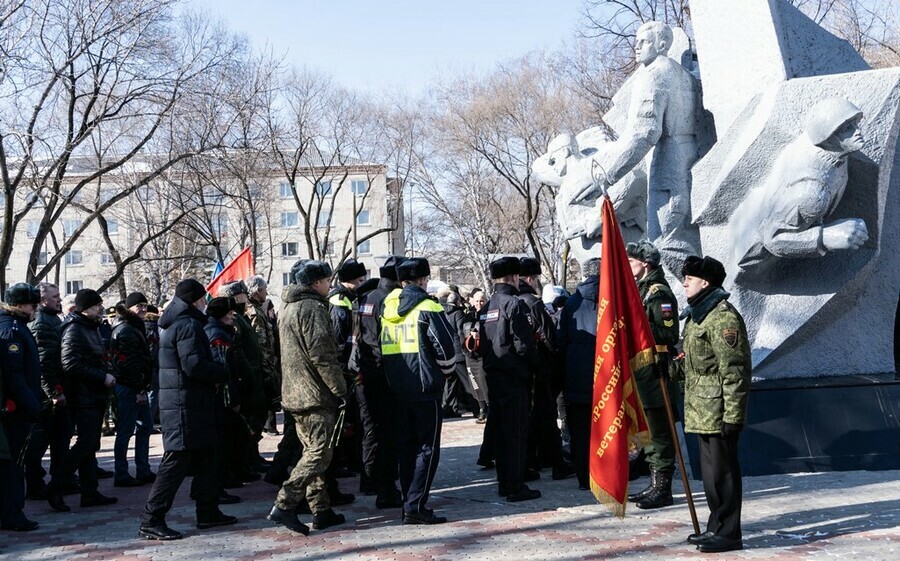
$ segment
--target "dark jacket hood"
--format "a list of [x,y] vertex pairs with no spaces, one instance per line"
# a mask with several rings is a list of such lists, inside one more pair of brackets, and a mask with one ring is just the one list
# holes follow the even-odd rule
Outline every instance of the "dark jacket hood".
[[599,276],[589,276],[576,287],[577,292],[585,299],[595,302],[599,301]]
[[536,291],[533,287],[523,280],[520,279],[518,287],[519,294],[528,294],[537,295]]
[[420,303],[426,299],[430,299],[434,300],[427,292],[417,285],[409,284],[402,289],[399,299],[398,313],[401,317],[407,314]]
[[171,326],[174,322],[182,317],[189,317],[195,319],[201,323],[201,325],[205,325],[207,318],[200,310],[176,296],[166,308],[163,313],[159,321],[159,327],[165,329]]

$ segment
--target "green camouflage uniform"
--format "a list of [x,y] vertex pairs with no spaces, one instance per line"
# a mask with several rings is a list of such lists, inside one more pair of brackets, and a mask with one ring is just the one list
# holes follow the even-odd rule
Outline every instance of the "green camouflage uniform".
[[719,287],[691,309],[684,331],[683,349],[685,356],[683,366],[685,381],[685,431],[700,434],[717,434],[721,432],[723,423],[744,425],[746,421],[748,397],[751,378],[751,352],[743,319],[733,306],[727,302],[728,293]]
[[321,295],[302,285],[286,286],[281,297],[285,305],[280,318],[280,341],[283,370],[282,389],[282,407],[295,417],[298,437],[303,446],[303,454],[279,492],[275,504],[281,510],[293,510],[305,497],[314,513],[330,509],[330,502],[323,475],[330,464],[333,452],[330,442],[334,431],[341,399],[347,391],[342,369],[336,354],[337,348],[332,330],[327,301]]
[[280,377],[278,369],[278,361],[275,347],[276,341],[273,327],[264,308],[265,302],[257,302],[251,298],[247,310],[247,317],[251,326],[256,334],[259,345],[262,368],[262,375],[268,408],[277,400],[280,386]]
[[[659,381],[651,365],[635,372],[635,378],[653,440],[643,449],[649,466],[660,471],[673,471],[675,464],[675,447],[672,439]],[[679,337],[678,310],[677,301],[666,280],[662,268],[658,267],[652,270],[643,278],[637,282],[639,291],[658,351],[667,353],[660,360],[668,360],[668,352],[677,344]],[[677,394],[676,387],[670,383],[668,387],[670,399]]]

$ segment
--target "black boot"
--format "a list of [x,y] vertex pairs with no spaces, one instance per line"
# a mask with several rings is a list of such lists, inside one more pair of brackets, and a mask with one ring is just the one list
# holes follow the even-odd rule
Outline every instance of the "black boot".
[[267,518],[267,519],[276,524],[284,526],[295,532],[299,533],[305,536],[309,534],[309,527],[299,521],[295,512],[278,509],[280,508],[274,505]]
[[649,494],[636,502],[636,506],[641,509],[653,509],[671,505],[673,504],[672,489],[673,470],[669,470],[656,472],[655,484]]
[[629,502],[637,502],[650,495],[655,487],[657,478],[658,476],[656,470],[650,472],[650,482],[645,488],[640,491],[636,493],[631,494],[627,497]]
[[331,508],[326,510],[315,513],[313,519],[313,528],[318,530],[342,524],[347,521],[344,515],[335,513]]

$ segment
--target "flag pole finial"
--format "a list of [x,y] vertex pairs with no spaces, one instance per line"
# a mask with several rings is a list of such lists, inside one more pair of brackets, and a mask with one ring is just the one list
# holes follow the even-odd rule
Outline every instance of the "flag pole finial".
[[606,185],[607,181],[607,174],[603,168],[596,160],[592,160],[591,169],[591,176],[595,187],[600,190],[604,197],[609,198],[609,197]]

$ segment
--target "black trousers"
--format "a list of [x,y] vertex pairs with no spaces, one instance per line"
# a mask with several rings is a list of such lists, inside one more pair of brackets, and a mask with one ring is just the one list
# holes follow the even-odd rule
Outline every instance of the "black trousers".
[[527,442],[530,395],[529,389],[523,386],[497,385],[490,385],[491,381],[489,376],[492,422],[495,423],[496,435],[494,441],[496,456],[496,464],[500,493],[504,495],[519,493],[523,488],[527,454]]
[[497,423],[496,419],[496,415],[493,411],[493,409],[489,404],[488,408],[486,421],[484,425],[483,438],[478,457],[477,464],[484,466],[488,465],[496,459],[496,444],[497,432],[496,427]]
[[742,502],[742,483],[740,467],[738,459],[738,434],[726,438],[719,435],[699,435],[701,468],[705,494],[710,511],[707,529],[718,536],[731,539],[742,539],[740,523]]
[[535,381],[533,401],[529,419],[528,448],[528,463],[538,469],[549,467],[558,467],[563,463],[562,446],[562,441],[559,427],[557,423],[558,411],[555,397],[552,390],[549,376],[538,376]]
[[5,524],[16,524],[24,522],[26,518],[23,512],[24,506],[25,484],[24,470],[19,461],[26,443],[32,424],[23,420],[15,419],[4,421],[0,426],[0,430],[5,431],[10,450],[11,460],[0,460],[0,521]]
[[453,374],[445,378],[445,382],[443,398],[443,407],[445,411],[450,411],[461,415],[467,410],[472,413],[477,414],[480,409],[476,395],[469,377],[465,362],[457,362]]
[[566,401],[565,406],[570,442],[570,447],[572,460],[580,487],[589,487],[589,454],[591,423],[591,404]]
[[365,377],[362,384],[356,386],[362,429],[362,446],[363,476],[374,488],[378,497],[387,499],[396,495],[397,491],[395,481],[398,475],[398,460],[394,417],[396,405],[394,396],[384,374]]
[[215,448],[165,452],[158,469],[157,476],[149,495],[141,520],[143,525],[156,525],[164,522],[166,515],[171,509],[178,490],[187,475],[189,468],[194,474],[190,495],[196,500],[196,515],[199,522],[218,513],[218,493]]
[[98,483],[96,469],[97,465],[96,452],[100,450],[102,425],[106,414],[106,407],[102,408],[73,408],[71,412],[77,432],[76,440],[62,462],[58,474],[51,473],[53,483],[55,487],[64,485],[71,481],[76,470],[78,471],[82,497],[88,497],[97,493]]
[[71,413],[69,407],[54,407],[41,418],[35,429],[29,442],[25,458],[25,470],[26,484],[29,492],[38,491],[44,486],[44,477],[46,473],[42,465],[42,460],[49,447],[50,453],[50,471],[51,479],[58,473],[68,451],[73,432]]
[[396,421],[399,462],[399,473],[404,513],[424,513],[427,509],[427,502],[440,458],[440,442],[442,423],[442,405],[436,400],[419,402],[397,402],[396,407],[397,416]]

